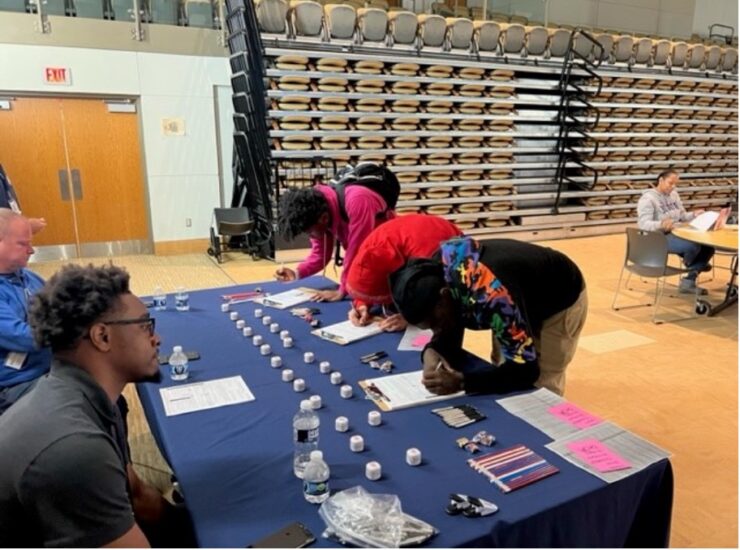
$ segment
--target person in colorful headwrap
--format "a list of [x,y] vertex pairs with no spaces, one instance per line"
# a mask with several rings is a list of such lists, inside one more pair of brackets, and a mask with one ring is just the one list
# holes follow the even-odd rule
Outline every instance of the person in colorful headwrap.
[[[469,393],[504,393],[536,387],[544,387],[560,395],[565,391],[565,369],[574,356],[579,336],[587,316],[587,296],[584,278],[576,264],[563,254],[552,249],[514,240],[494,239],[479,242],[469,237],[446,240],[432,259],[411,258],[404,267],[393,273],[390,280],[393,298],[398,310],[409,323],[433,330],[434,336],[422,352],[423,383],[431,393],[448,394],[463,390]],[[491,369],[464,373],[463,337],[465,328],[476,330],[492,330]]]
[[[439,248],[440,243],[454,237],[463,235],[461,231],[452,223],[440,217],[422,214],[411,214],[398,217],[379,226],[362,242],[353,262],[349,268],[346,280],[346,288],[353,301],[349,316],[350,321],[357,326],[369,325],[373,317],[370,312],[373,306],[386,306],[392,304],[391,290],[388,283],[389,274],[400,268],[411,257],[430,258]],[[380,326],[387,331],[395,331],[404,329],[407,323],[399,313],[392,313],[381,321]]]

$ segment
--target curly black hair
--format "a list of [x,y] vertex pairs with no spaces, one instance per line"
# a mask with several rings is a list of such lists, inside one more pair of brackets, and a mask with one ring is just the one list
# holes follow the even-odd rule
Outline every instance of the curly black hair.
[[282,195],[279,206],[278,231],[285,240],[290,241],[316,224],[323,213],[328,211],[328,204],[323,194],[314,187],[294,187],[289,189]]
[[116,301],[121,295],[129,293],[129,274],[123,269],[113,265],[95,266],[91,264],[87,266],[69,265],[58,271],[32,299],[29,311],[29,321],[36,341],[39,346],[50,346],[53,352],[73,349],[91,325],[116,306]]

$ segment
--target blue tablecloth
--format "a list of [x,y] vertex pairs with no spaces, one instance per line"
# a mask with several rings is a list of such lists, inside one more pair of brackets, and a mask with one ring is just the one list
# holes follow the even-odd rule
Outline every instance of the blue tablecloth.
[[[263,308],[281,327],[290,330],[296,346],[284,350],[278,334],[272,334],[254,315],[255,303],[231,306],[282,358],[285,366],[307,381],[308,391],[297,394],[250,341],[220,309],[221,294],[259,287],[274,293],[296,286],[327,287],[330,281],[316,277],[291,284],[268,283],[190,293],[190,312],[163,311],[155,314],[164,353],[178,344],[201,353],[202,359],[191,364],[190,383],[240,374],[257,398],[252,402],[166,418],[157,384],[139,384],[138,389],[150,426],[163,454],[174,469],[192,515],[201,547],[242,547],[298,519],[318,537],[317,545],[334,545],[320,536],[324,526],[315,506],[303,500],[301,483],[292,473],[292,420],[301,400],[313,394],[322,395],[320,446],[331,469],[331,487],[333,491],[361,485],[371,492],[398,494],[405,511],[434,525],[441,532],[426,545],[445,547],[577,547],[668,546],[673,484],[670,462],[664,460],[619,482],[608,484],[567,462],[543,447],[550,440],[546,435],[503,410],[491,396],[465,396],[448,402],[474,404],[489,418],[459,430],[448,427],[429,410],[440,403],[383,414],[383,424],[377,428],[367,425],[367,413],[376,407],[364,397],[355,382],[382,375],[359,361],[359,356],[381,349],[387,351],[400,373],[420,369],[419,352],[398,352],[399,334],[385,334],[343,347],[309,335],[309,324],[285,311]],[[470,437],[482,428],[497,436],[497,449],[523,442],[561,470],[558,474],[506,495],[465,464],[469,455],[454,444],[457,437]],[[450,492],[479,496],[494,501],[501,510],[490,517],[473,519],[444,513]],[[356,390],[353,399],[341,399],[338,387],[318,371],[318,361],[328,360]],[[346,319],[348,303],[318,304],[324,326]],[[373,483],[364,477],[365,464],[374,459],[382,464],[383,478]],[[415,468],[405,464],[405,451],[412,446],[422,450],[424,464]],[[356,433],[365,437],[365,452],[355,454],[349,450],[349,438]],[[334,419],[342,414],[350,419],[349,433],[335,432]],[[303,351],[314,351],[317,360],[313,365],[303,364]],[[162,387],[173,385],[164,366]]]

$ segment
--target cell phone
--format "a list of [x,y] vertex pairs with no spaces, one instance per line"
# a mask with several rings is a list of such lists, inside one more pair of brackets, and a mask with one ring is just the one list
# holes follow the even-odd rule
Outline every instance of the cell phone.
[[[201,358],[199,352],[193,351],[186,351],[185,354],[189,362],[195,361]],[[160,365],[165,365],[169,363],[169,359],[170,355],[168,354],[161,354],[157,357]]]
[[316,541],[315,537],[306,526],[299,522],[293,522],[274,533],[247,546],[247,548],[301,548],[309,545]]

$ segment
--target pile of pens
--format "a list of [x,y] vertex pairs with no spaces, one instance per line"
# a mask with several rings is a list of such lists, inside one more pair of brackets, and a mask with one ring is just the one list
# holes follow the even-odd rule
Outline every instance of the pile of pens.
[[438,415],[447,425],[455,428],[459,428],[474,423],[487,417],[472,405],[465,404],[435,409],[432,410],[433,413]]
[[380,350],[360,357],[360,361],[365,364],[369,364],[372,361],[377,361],[386,357],[387,357],[387,352]]

